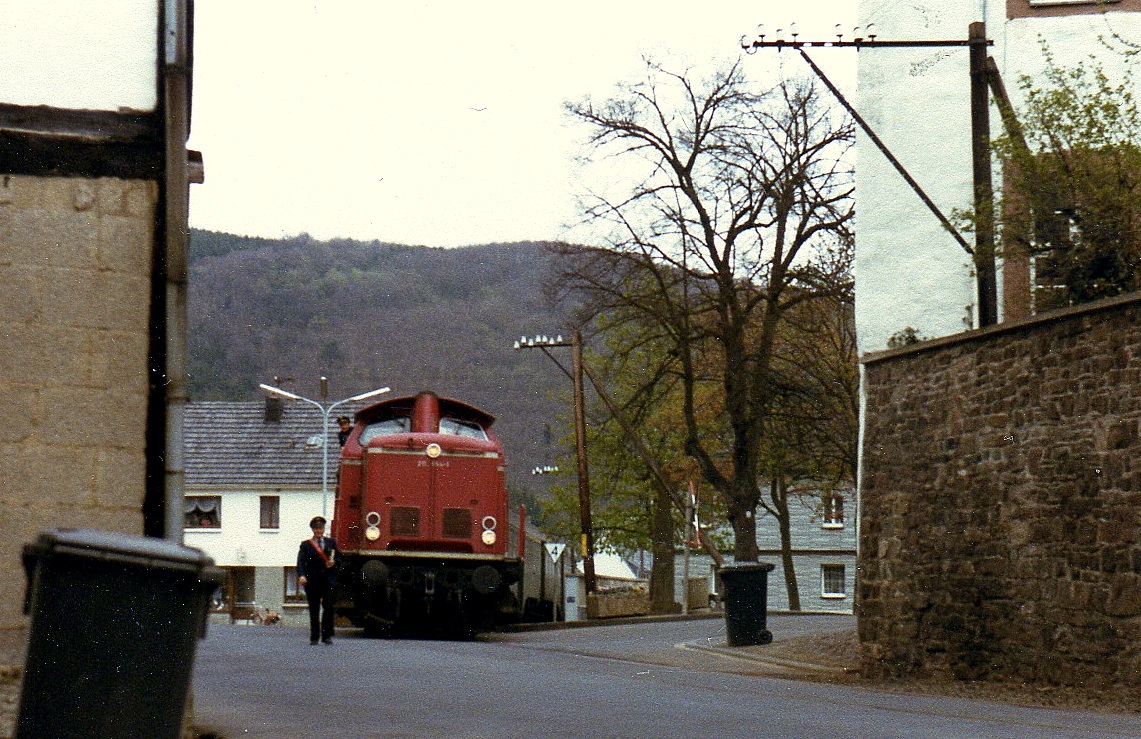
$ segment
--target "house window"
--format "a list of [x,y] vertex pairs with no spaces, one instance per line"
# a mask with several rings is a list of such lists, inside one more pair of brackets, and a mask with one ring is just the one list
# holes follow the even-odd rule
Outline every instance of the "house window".
[[844,500],[842,494],[834,492],[824,493],[823,500],[823,528],[843,528],[844,522]]
[[1107,11],[1126,12],[1135,12],[1141,8],[1141,0],[1006,0],[1006,14],[1008,19],[1076,16],[1090,14],[1102,14]]
[[295,567],[284,567],[284,584],[283,599],[285,603],[298,603],[305,602],[306,598],[303,589],[299,584],[297,571]]
[[269,529],[275,530],[280,528],[280,497],[275,495],[271,496],[268,495],[264,496],[260,496],[260,529],[266,530]]
[[846,598],[845,565],[826,564],[821,566],[822,584],[822,598]]
[[221,496],[185,496],[184,501],[184,529],[220,529],[220,523]]

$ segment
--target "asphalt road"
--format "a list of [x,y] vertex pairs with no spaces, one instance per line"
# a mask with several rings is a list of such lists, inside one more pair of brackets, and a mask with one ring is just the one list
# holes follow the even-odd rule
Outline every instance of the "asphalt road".
[[[684,644],[725,645],[724,623],[714,619],[488,635],[474,641],[367,639],[352,630],[341,634],[333,646],[309,646],[303,630],[281,627],[214,625],[199,647],[195,673],[196,723],[226,737],[316,738],[529,737],[617,739],[655,737],[775,737],[801,739],[847,737],[1056,739],[1141,736],[1141,716],[1063,711],[957,699],[886,694],[854,687],[769,678],[757,674],[755,663],[714,652],[678,648]],[[778,635],[831,625],[817,617],[770,617],[769,626]]]

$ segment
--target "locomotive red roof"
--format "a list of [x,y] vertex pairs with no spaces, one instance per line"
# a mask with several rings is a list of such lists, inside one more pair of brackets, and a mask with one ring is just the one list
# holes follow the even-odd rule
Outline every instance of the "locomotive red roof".
[[[398,415],[410,415],[419,396],[427,394],[434,395],[434,393],[424,392],[419,394],[386,399],[361,409],[355,416],[356,422],[366,422]],[[438,400],[440,415],[474,420],[485,428],[489,428],[495,421],[495,416],[470,404],[451,398],[436,396]]]

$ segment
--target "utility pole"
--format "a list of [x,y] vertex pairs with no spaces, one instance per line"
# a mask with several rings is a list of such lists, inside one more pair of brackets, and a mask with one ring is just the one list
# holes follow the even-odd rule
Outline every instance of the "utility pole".
[[974,255],[979,305],[979,327],[989,326],[997,324],[997,298],[994,232],[994,205],[991,162],[986,30],[984,22],[976,22],[969,25],[969,54],[971,101],[971,127],[975,218],[975,244]]
[[590,505],[589,474],[585,442],[585,412],[582,347],[581,332],[577,331],[573,334],[572,347],[573,378],[574,386],[574,421],[576,442],[577,476],[579,497],[582,544],[584,555],[584,574],[587,593],[593,593],[597,590],[594,563],[594,538]]
[[[594,563],[594,537],[591,512],[588,462],[586,454],[585,427],[585,408],[583,374],[582,341],[581,332],[576,331],[570,342],[564,341],[561,335],[551,338],[544,335],[528,338],[524,336],[513,345],[516,350],[538,348],[550,357],[563,372],[571,376],[574,388],[574,406],[573,411],[576,442],[577,476],[580,510],[581,544],[585,585],[587,594],[596,593],[596,579]],[[570,347],[572,351],[572,369],[570,373],[548,352],[551,347]]]

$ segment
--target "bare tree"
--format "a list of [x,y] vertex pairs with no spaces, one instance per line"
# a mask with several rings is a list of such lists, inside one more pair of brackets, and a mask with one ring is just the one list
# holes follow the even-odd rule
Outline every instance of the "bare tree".
[[[635,165],[617,193],[593,194],[585,212],[594,223],[612,226],[606,247],[570,248],[576,266],[561,277],[561,286],[588,294],[589,318],[610,329],[629,323],[652,328],[653,340],[669,343],[668,361],[682,388],[686,453],[696,462],[702,476],[724,499],[735,538],[735,560],[757,560],[755,511],[759,501],[764,439],[774,396],[773,355],[782,321],[796,307],[821,298],[849,294],[853,177],[845,154],[852,141],[852,126],[823,105],[812,83],[788,80],[765,92],[755,92],[737,63],[701,82],[648,62],[645,80],[621,86],[619,95],[597,106],[588,101],[566,104],[567,113],[590,128],[589,150]],[[710,401],[722,422],[708,424]],[[658,372],[647,367],[648,382]]]

